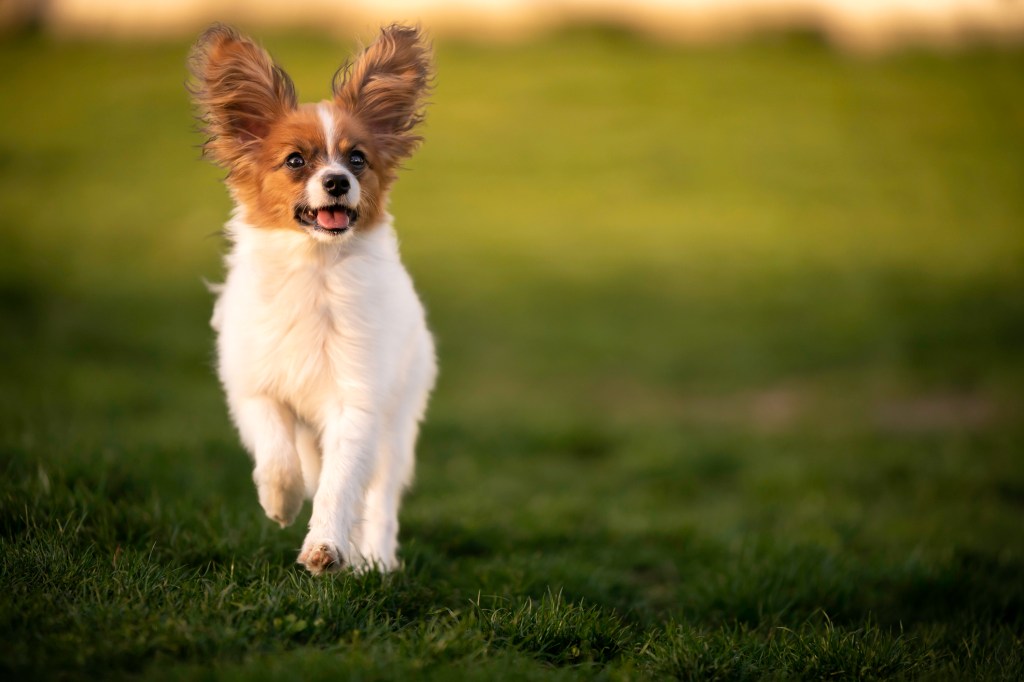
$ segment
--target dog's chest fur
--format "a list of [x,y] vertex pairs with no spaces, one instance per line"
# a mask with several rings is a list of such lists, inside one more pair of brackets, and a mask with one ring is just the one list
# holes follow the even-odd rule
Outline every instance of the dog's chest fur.
[[389,270],[390,261],[379,245],[382,235],[370,235],[359,250],[348,252],[325,249],[303,237],[250,230],[237,231],[235,247],[228,258],[229,273],[216,306],[213,323],[219,334],[218,340],[221,374],[232,383],[238,378],[252,393],[271,396],[290,406],[300,418],[311,423],[319,423],[322,409],[339,407],[338,403],[359,389],[368,372],[373,372],[371,359],[381,341],[376,333],[380,315],[388,313],[390,295],[379,287],[380,269]]

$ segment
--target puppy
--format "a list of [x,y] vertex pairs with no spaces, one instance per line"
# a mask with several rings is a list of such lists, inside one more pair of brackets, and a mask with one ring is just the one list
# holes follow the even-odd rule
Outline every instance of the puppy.
[[212,324],[217,333],[218,370],[233,421],[253,461],[259,501],[268,517],[285,527],[296,518],[305,498],[313,499],[309,530],[297,560],[315,575],[343,568],[392,570],[397,567],[398,511],[402,492],[412,478],[416,436],[436,375],[435,351],[422,306],[400,257],[387,199],[399,166],[415,149],[432,71],[430,49],[417,29],[394,25],[383,29],[374,43],[334,76],[332,100],[299,105],[292,81],[261,47],[227,26],[214,25],[199,38],[190,55],[190,90],[206,140],[203,155],[227,170],[226,184],[236,207],[225,229],[231,243],[225,283],[217,287]]

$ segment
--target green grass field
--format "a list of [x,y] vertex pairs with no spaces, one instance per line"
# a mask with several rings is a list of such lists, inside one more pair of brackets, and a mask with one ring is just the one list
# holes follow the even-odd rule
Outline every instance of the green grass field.
[[[440,42],[439,78],[422,148],[392,198],[406,260],[427,305],[439,344],[441,378],[421,440],[417,482],[402,511],[403,572],[313,579],[294,564],[308,512],[286,532],[264,518],[212,370],[211,300],[201,281],[221,278],[219,230],[230,208],[218,170],[200,163],[183,84],[186,44],[114,45],[10,37],[0,44],[0,671],[5,678],[331,679],[498,679],[1023,678],[1024,662],[1024,50],[975,50],[952,56],[910,52],[872,60],[844,58],[810,39],[790,37],[704,50],[670,48],[592,29],[504,48]],[[308,100],[327,96],[329,77],[349,48],[324,39],[281,35],[266,41]]]

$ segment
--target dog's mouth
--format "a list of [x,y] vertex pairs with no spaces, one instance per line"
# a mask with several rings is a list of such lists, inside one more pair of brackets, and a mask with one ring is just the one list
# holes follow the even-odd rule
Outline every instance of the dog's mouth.
[[338,204],[317,208],[301,205],[296,208],[295,213],[296,221],[307,227],[333,234],[343,234],[358,221],[359,214],[354,208]]

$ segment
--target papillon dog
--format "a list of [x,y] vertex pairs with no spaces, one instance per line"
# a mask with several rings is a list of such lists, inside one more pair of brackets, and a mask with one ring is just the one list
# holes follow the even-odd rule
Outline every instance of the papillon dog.
[[391,570],[396,568],[399,500],[413,473],[415,440],[436,376],[435,350],[421,303],[402,264],[387,200],[400,165],[422,141],[416,133],[432,78],[431,50],[418,29],[395,25],[384,28],[373,43],[334,75],[331,100],[299,105],[292,80],[258,44],[229,27],[215,24],[199,38],[190,55],[190,89],[204,134],[203,155],[228,171],[225,181],[235,206],[225,231],[231,244],[226,260],[226,282],[213,288],[217,298],[211,323],[217,334],[218,372],[234,424],[252,458],[259,501],[267,516],[284,527],[294,521],[306,498],[312,499],[312,514],[298,561],[315,575],[343,568]]

